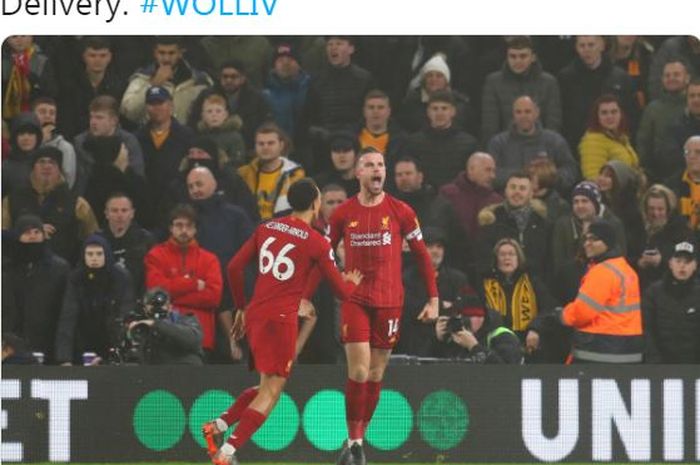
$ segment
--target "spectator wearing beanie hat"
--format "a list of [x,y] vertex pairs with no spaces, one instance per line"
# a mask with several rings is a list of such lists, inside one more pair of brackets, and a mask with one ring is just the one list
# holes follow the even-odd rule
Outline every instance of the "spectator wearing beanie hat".
[[602,197],[598,186],[590,181],[581,181],[574,189],[572,193],[572,213],[562,216],[555,222],[553,234],[552,253],[554,272],[567,263],[575,258],[581,250],[582,242],[582,236],[596,219],[605,219],[616,232],[616,239],[622,253],[626,253],[627,247],[624,228],[622,223],[618,217],[602,203]]
[[105,204],[110,195],[115,192],[123,192],[131,199],[136,212],[136,218],[139,223],[148,227],[154,226],[151,221],[152,217],[148,198],[145,194],[147,188],[145,179],[134,171],[129,163],[130,158],[127,147],[119,136],[94,136],[90,135],[85,139],[84,148],[91,153],[95,162],[92,168],[92,172],[86,184],[84,197],[92,207],[98,222],[102,227],[106,227]]
[[611,224],[603,219],[592,223],[584,235],[583,245],[586,257],[592,263],[583,278],[576,298],[563,309],[560,317],[563,324],[574,329],[571,357],[574,363],[641,363],[643,354],[643,339],[640,294],[639,281],[636,273],[621,254],[617,245],[616,232]]
[[44,221],[35,214],[22,214],[16,220],[11,231],[15,239],[4,244],[2,270],[2,322],[3,332],[12,333],[26,341],[30,352],[40,352],[44,354],[46,363],[53,363],[54,343],[57,323],[70,267],[67,262],[50,251],[47,246],[44,232]]
[[272,65],[265,82],[263,93],[273,112],[275,121],[289,135],[296,139],[297,133],[311,79],[310,75],[301,67],[299,57],[296,49],[292,44],[282,43],[276,47]]
[[420,76],[420,87],[411,90],[401,104],[397,113],[397,118],[401,126],[410,133],[416,132],[428,123],[426,113],[429,98],[431,94],[437,91],[452,91],[456,113],[454,124],[464,131],[474,134],[476,130],[475,114],[469,97],[451,88],[450,84],[451,72],[443,53],[437,53],[424,64]]
[[29,175],[29,186],[15,190],[3,199],[2,208],[2,229],[10,229],[15,221],[23,214],[30,213],[40,216],[44,224],[44,230],[49,247],[57,254],[71,263],[77,260],[81,240],[98,229],[98,225],[90,205],[83,197],[79,197],[71,192],[61,172],[62,152],[54,147],[45,146],[38,149],[32,156],[32,170]]
[[23,112],[14,118],[11,123],[11,129],[9,141],[11,149],[7,159],[2,162],[2,195],[3,197],[17,188],[26,186],[28,182],[28,176],[31,170],[32,158],[32,153],[41,146],[43,136],[38,119],[33,113],[27,112]]

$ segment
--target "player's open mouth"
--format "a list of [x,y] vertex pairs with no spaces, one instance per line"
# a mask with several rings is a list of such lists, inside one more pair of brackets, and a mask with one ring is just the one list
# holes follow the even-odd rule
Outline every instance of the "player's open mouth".
[[371,178],[372,182],[382,183],[382,177],[380,176],[374,176]]

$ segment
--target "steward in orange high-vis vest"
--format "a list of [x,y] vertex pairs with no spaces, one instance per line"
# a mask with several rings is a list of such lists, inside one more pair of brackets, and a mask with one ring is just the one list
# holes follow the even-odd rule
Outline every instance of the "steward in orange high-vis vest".
[[576,298],[564,308],[561,317],[563,324],[574,328],[572,359],[574,363],[641,363],[643,354],[643,343],[639,281],[636,273],[621,254],[616,246],[615,231],[607,221],[592,223],[584,237],[584,247],[587,258],[593,262],[583,279]]

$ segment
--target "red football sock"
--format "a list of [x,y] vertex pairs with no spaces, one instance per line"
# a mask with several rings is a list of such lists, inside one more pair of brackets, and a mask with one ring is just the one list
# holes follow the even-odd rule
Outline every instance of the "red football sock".
[[243,412],[255,398],[258,392],[258,387],[254,386],[244,390],[232,405],[220,417],[227,425],[231,426],[240,420]]
[[263,414],[251,408],[246,408],[243,412],[239,423],[232,435],[228,438],[227,442],[233,446],[237,450],[245,444],[250,438],[262,425],[265,421],[267,417]]
[[363,439],[363,423],[366,400],[366,383],[361,383],[348,379],[346,385],[345,399],[346,411],[346,418],[349,436],[350,440]]
[[368,381],[365,388],[366,394],[366,398],[365,409],[363,419],[363,427],[362,432],[364,437],[364,432],[368,425],[371,420],[374,413],[380,397],[381,387],[382,382],[376,382]]

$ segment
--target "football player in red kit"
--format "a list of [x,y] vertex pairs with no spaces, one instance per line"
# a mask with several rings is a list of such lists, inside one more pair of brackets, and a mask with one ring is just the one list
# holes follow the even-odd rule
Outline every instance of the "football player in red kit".
[[364,465],[366,461],[362,444],[365,430],[371,419],[379,399],[381,384],[391,351],[398,340],[404,293],[402,281],[402,243],[405,238],[415,257],[430,298],[417,318],[427,323],[433,322],[438,317],[438,296],[435,275],[416,215],[410,207],[383,191],[386,174],[384,156],[373,148],[366,148],[359,156],[355,173],[360,183],[360,192],[337,208],[329,220],[329,238],[334,249],[343,240],[346,258],[346,269],[358,269],[365,277],[349,300],[343,302],[341,308],[341,334],[345,347],[348,369],[348,378],[345,391],[346,415],[349,437],[342,449],[338,465]]
[[[332,250],[327,240],[310,226],[320,210],[320,193],[315,183],[308,177],[295,183],[289,188],[288,199],[293,211],[289,216],[269,221],[261,225],[228,264],[227,270],[235,305],[238,310],[231,332],[233,337],[240,338],[245,330],[251,353],[251,365],[260,375],[260,384],[243,392],[232,406],[218,418],[203,425],[203,431],[214,465],[228,465],[237,464],[235,453],[262,425],[278,400],[288,377],[295,357],[299,304],[311,270],[316,266],[329,281],[336,295],[345,301],[362,279],[361,272],[355,271],[341,275],[335,265]],[[257,258],[258,274],[252,300],[246,307],[244,289],[244,271],[248,263]],[[237,426],[232,435],[219,447],[218,440],[228,427],[237,422]]]

